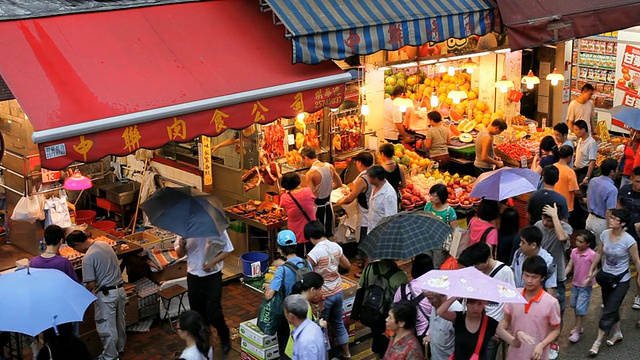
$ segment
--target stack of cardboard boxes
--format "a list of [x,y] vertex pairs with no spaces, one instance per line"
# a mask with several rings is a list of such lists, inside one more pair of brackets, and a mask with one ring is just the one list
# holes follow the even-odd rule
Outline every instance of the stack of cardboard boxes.
[[276,359],[280,357],[277,338],[274,334],[273,336],[264,334],[257,326],[257,319],[254,319],[241,323],[239,327],[239,333],[241,337],[241,358],[245,360],[267,360]]

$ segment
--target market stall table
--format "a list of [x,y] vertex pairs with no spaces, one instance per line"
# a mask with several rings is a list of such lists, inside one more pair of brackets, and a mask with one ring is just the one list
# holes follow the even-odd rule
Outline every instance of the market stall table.
[[277,234],[278,230],[283,228],[287,226],[287,222],[286,218],[283,220],[267,224],[255,220],[236,213],[230,210],[230,208],[226,208],[225,210],[228,217],[233,220],[237,220],[243,222],[247,228],[245,232],[245,239],[247,246],[249,250],[249,241],[250,233],[249,228],[251,227],[259,229],[268,232],[268,254],[270,259],[274,259],[275,251],[275,247],[273,242],[277,238]]

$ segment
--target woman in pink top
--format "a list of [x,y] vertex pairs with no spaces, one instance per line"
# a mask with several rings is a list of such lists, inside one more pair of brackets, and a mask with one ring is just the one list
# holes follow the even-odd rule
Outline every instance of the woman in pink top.
[[527,304],[504,304],[504,322],[512,335],[520,341],[520,346],[510,346],[507,353],[507,360],[517,360],[530,359],[549,360],[549,345],[559,336],[561,319],[559,303],[555,297],[542,289],[542,282],[547,273],[547,264],[540,256],[533,256],[524,261],[523,268],[523,277],[525,285],[524,289],[519,289],[528,302]]
[[295,172],[290,172],[283,175],[281,181],[281,185],[284,190],[280,198],[280,206],[285,209],[288,219],[288,228],[296,234],[297,244],[296,254],[301,258],[305,258],[313,246],[304,236],[304,227],[307,223],[316,219],[314,203],[315,197],[309,187],[300,188],[301,181],[299,175]]
[[474,244],[483,240],[483,236],[485,233],[484,240],[491,248],[491,253],[495,259],[495,252],[498,242],[498,232],[496,226],[496,220],[498,219],[500,206],[497,201],[491,200],[483,199],[478,208],[477,215],[469,221],[469,225],[470,245]]

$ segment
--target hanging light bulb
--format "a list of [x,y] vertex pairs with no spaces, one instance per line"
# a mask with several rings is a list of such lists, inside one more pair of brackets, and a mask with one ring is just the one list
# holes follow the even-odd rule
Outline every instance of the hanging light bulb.
[[472,61],[470,57],[468,60],[461,65],[461,69],[466,71],[469,74],[473,73],[474,69],[476,69],[478,68],[478,64]]
[[361,107],[361,114],[365,116],[369,115],[370,111],[370,109],[366,102],[367,101],[363,101],[363,103]]
[[430,100],[430,106],[434,108],[438,106],[439,102],[438,96],[437,96],[436,92],[432,92],[432,94]]
[[455,68],[453,66],[449,66],[447,72],[449,76],[454,76],[455,74]]
[[535,85],[540,83],[540,79],[536,76],[534,74],[530,69],[528,73],[528,74],[522,78],[521,82],[526,85],[527,89],[533,89]]
[[558,85],[560,81],[565,81],[564,75],[558,72],[557,68],[554,68],[554,71],[546,76],[545,80],[550,80],[552,86],[554,86]]
[[507,79],[505,75],[503,75],[501,79],[495,83],[495,87],[499,89],[502,93],[506,93],[508,90],[508,88],[514,87],[514,83],[510,80]]
[[299,113],[297,116],[297,119],[301,121],[305,119],[305,115],[306,116],[304,112],[301,112],[303,113]]
[[461,100],[465,99],[468,97],[466,93],[464,91],[460,90],[458,85],[456,85],[456,89],[449,92],[447,97],[451,99],[454,104],[459,104]]
[[447,72],[447,68],[443,65],[441,65],[439,69],[439,73],[443,73]]

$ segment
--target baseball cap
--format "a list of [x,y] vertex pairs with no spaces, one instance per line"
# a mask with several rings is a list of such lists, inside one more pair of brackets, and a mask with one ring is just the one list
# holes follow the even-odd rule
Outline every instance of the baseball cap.
[[297,244],[295,243],[297,243],[295,234],[290,230],[284,230],[279,232],[277,238],[277,242],[279,246],[292,246]]

